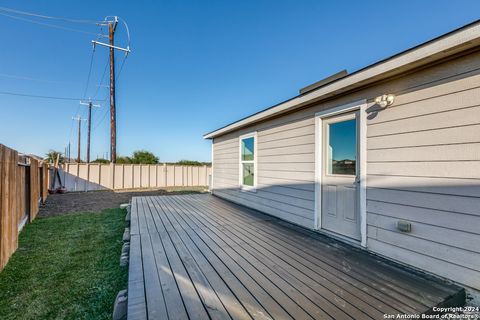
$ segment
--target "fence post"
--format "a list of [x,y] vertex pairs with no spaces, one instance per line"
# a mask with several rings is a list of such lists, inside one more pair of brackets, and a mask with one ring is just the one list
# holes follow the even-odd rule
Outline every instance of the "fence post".
[[204,165],[205,177],[205,181],[204,179],[205,184],[209,185],[208,184],[208,170],[206,165]]
[[165,183],[164,187],[167,187],[168,183],[168,175],[166,163],[163,164],[164,175],[164,179]]
[[25,166],[25,201],[25,212],[27,215],[29,221],[33,221],[32,217],[31,190],[32,189],[31,182],[31,166]]
[[134,165],[133,164],[129,166],[131,166],[132,177],[131,182],[131,188],[134,188],[134,180],[135,182],[134,177],[134,170],[135,172],[134,167]]
[[99,164],[98,177],[98,185],[101,186],[102,169],[102,164]]
[[89,188],[90,176],[90,163],[87,163],[86,166],[87,166],[86,168],[87,174],[85,184],[85,192],[87,192]]
[[29,196],[30,214],[29,218],[30,222],[35,218],[38,212],[39,206],[39,196],[38,191],[39,185],[38,180],[39,176],[38,167],[38,161],[34,159],[30,158],[29,161],[30,165],[29,174]]
[[134,165],[132,164],[130,164],[132,175],[131,188],[134,188],[135,186],[135,172]]
[[79,173],[80,167],[80,163],[77,163],[76,170],[77,168],[76,172],[75,183],[75,191],[79,191],[78,183],[79,179]]
[[125,166],[126,165],[122,164],[122,189],[125,189]]
[[[121,189],[123,184],[124,176],[123,171],[123,164],[114,164],[115,178],[115,182],[116,180],[120,181],[119,185],[121,185],[117,188],[114,183],[114,188],[117,189]],[[122,169],[122,170],[119,170],[119,173],[117,177],[116,172],[117,168]]]
[[[67,173],[70,173],[70,163],[67,163],[66,167],[63,173],[64,177],[63,178],[63,182],[66,186],[66,184]],[[55,186],[53,184],[52,188],[53,190]],[[55,181],[55,177],[54,176],[53,181]]]
[[111,190],[114,190],[115,174],[115,164],[111,163],[110,164],[110,182],[109,180]]

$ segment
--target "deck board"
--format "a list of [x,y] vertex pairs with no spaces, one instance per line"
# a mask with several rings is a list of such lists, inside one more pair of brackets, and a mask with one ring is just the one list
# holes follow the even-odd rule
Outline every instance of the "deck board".
[[[348,292],[342,291],[342,288],[329,279],[327,274],[318,274],[303,265],[296,260],[292,263],[292,258],[276,248],[263,245],[263,241],[259,241],[253,237],[246,233],[242,233],[230,232],[227,228],[223,228],[224,232],[228,233],[231,239],[238,239],[243,238],[249,240],[246,246],[252,254],[258,260],[264,260],[268,262],[271,269],[290,284],[306,294],[308,298],[315,302],[318,306],[322,307],[336,318],[346,317],[345,313],[341,310],[336,310],[334,305],[329,301],[337,300],[345,311],[351,313],[356,313],[362,310],[371,316],[378,316],[378,312],[371,312],[370,306],[364,302]],[[395,312],[397,310],[384,308],[383,312]],[[236,227],[232,225],[228,228],[232,231]],[[244,255],[250,255],[247,251]],[[335,292],[340,294],[336,296]],[[329,317],[324,314],[323,317]]]
[[[329,314],[323,311],[319,306],[320,305],[329,310],[335,318],[345,317],[347,315],[341,311],[331,309],[329,300],[322,299],[317,295],[312,293],[307,297],[300,292],[308,291],[308,288],[299,282],[292,281],[289,284],[287,279],[273,270],[281,267],[270,264],[262,257],[254,256],[241,247],[249,247],[246,241],[240,239],[232,240],[225,228],[222,233],[219,229],[208,224],[208,222],[204,222],[204,226],[209,232],[211,240],[216,240],[219,245],[232,248],[228,253],[238,259],[242,258],[239,263],[246,272],[251,273],[255,272],[259,275],[261,283],[268,288],[275,286],[279,288],[278,292],[276,295],[287,308],[290,307],[296,318],[332,318]],[[198,215],[196,215],[197,222],[202,223]],[[194,208],[189,208],[193,212]],[[292,278],[286,275],[291,280]]]
[[[416,289],[422,284],[427,283],[423,290],[424,296],[419,299],[428,303],[440,301],[438,291],[444,291],[446,294],[454,292],[448,287],[429,282],[422,278],[414,277],[405,272],[398,273],[393,279],[390,275],[391,272],[389,268],[382,268],[381,264],[360,263],[358,260],[368,261],[370,257],[365,255],[359,255],[354,251],[340,247],[333,250],[331,255],[323,255],[321,250],[318,250],[318,246],[322,244],[324,249],[329,249],[331,242],[324,243],[325,237],[320,237],[323,243],[318,242],[316,236],[312,239],[312,232],[300,228],[299,231],[307,233],[307,236],[303,236],[292,230],[290,225],[286,228],[278,229],[278,223],[272,227],[268,227],[268,221],[266,225],[262,223],[262,228],[255,228],[254,232],[257,234],[264,232],[269,240],[265,239],[266,244],[272,241],[279,241],[282,245],[287,246],[294,252],[298,251],[307,253],[307,257],[313,256],[328,263],[334,267],[341,266],[338,270],[340,272],[348,270],[354,267],[356,272],[351,275],[360,279],[364,279],[376,286],[380,285],[374,280],[379,277],[383,280],[381,284],[391,288],[392,290],[399,291],[408,296],[413,296],[413,301],[405,300],[404,303],[415,303],[419,298]],[[229,204],[220,208],[222,210],[229,210],[234,214],[243,213],[236,210],[231,210]],[[251,229],[251,223],[247,220],[247,226]],[[227,219],[231,217],[224,217]]]
[[[355,288],[361,288],[366,291],[369,291],[380,300],[389,299],[385,295],[382,290],[374,290],[375,288],[386,289],[385,286],[392,286],[388,281],[381,283],[375,280],[378,274],[371,278],[372,268],[369,264],[363,265],[350,261],[344,256],[336,257],[339,255],[338,250],[333,250],[327,245],[324,249],[330,249],[332,254],[327,256],[322,254],[318,242],[314,242],[315,246],[311,250],[307,250],[310,239],[301,237],[299,242],[291,241],[291,231],[287,229],[279,233],[275,228],[271,234],[272,230],[264,225],[260,228],[252,227],[252,225],[248,220],[244,224],[234,221],[231,224],[232,228],[243,225],[244,229],[253,234],[253,239],[258,238],[260,242],[269,247],[277,249],[281,252],[285,252],[291,258],[301,262],[294,265],[301,268],[302,263],[318,272],[318,276],[327,277],[338,283],[339,279],[345,281],[339,289],[346,288],[349,290],[354,290],[348,287],[348,283]],[[390,300],[391,304],[399,306],[395,311],[408,312],[414,312],[414,309],[409,308],[410,304],[415,305],[420,308],[423,307],[414,299],[409,299],[392,291],[391,294],[401,300],[405,304],[400,306],[394,300]],[[349,272],[354,265],[356,266],[355,273]],[[385,312],[392,312],[395,310],[385,310]],[[364,266],[368,266],[369,270],[365,270]],[[222,217],[226,220],[231,217]],[[365,287],[369,285],[374,287],[372,288]],[[329,282],[322,281],[325,285]],[[402,310],[402,306],[408,309]]]
[[[176,233],[175,237],[177,242],[183,249],[188,251],[188,253],[184,252],[183,257],[188,260],[188,254],[190,254],[194,261],[198,266],[198,271],[205,279],[207,283],[208,280],[208,285],[204,285],[204,287],[211,286],[213,294],[218,295],[218,297],[222,302],[223,306],[227,309],[232,318],[237,319],[251,319],[248,313],[225,283],[199,249],[195,245],[185,232],[177,221],[171,217],[168,217],[169,221],[175,229]],[[155,207],[160,209],[159,212],[166,220],[168,216],[161,213],[160,207],[156,201],[153,201]]]
[[143,320],[147,318],[146,302],[144,284],[144,277],[142,259],[142,255],[139,235],[132,234],[130,241],[129,275],[128,286],[128,304],[127,309],[128,319],[133,320]]
[[132,198],[131,223],[131,238],[128,295],[128,319],[382,319],[384,314],[410,313],[424,313],[460,291],[459,287],[416,273],[314,232],[281,221],[275,218],[206,194],[146,197]]

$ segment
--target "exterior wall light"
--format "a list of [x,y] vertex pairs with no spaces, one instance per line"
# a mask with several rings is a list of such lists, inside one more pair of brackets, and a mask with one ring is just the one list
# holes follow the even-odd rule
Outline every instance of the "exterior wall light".
[[375,99],[375,103],[381,107],[384,108],[389,106],[393,104],[395,99],[395,95],[391,94],[384,94],[384,95],[376,97]]

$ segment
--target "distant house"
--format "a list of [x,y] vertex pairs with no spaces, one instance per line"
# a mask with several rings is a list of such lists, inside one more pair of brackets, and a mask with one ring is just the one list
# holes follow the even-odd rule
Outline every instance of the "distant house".
[[342,72],[301,90],[298,96],[206,134],[204,138],[212,140],[212,158],[213,164],[212,191],[215,195],[333,237],[399,262],[454,281],[470,288],[480,290],[480,21],[473,23],[350,74]]

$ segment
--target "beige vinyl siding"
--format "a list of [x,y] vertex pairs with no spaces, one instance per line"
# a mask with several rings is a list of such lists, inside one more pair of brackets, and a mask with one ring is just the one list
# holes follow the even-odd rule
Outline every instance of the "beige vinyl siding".
[[369,175],[367,179],[367,185],[371,188],[389,188],[399,190],[405,190],[419,192],[422,196],[426,193],[453,195],[478,198],[480,194],[480,182],[474,179],[470,180],[462,179],[456,179],[452,178],[446,179],[442,178],[398,176],[378,175],[379,176]]
[[[367,159],[367,224],[368,246],[370,250],[472,287],[480,289],[480,188],[480,77],[479,72],[480,64],[479,53],[474,54],[436,67],[443,68],[454,76],[462,71],[466,72],[464,77],[430,79],[428,85],[397,96],[395,105],[380,112],[368,122]],[[412,231],[408,233],[399,232],[396,228],[397,220],[406,220],[412,223]]]
[[214,188],[219,189],[234,188],[238,186],[238,168],[239,164],[238,161],[239,157],[238,155],[239,149],[236,141],[224,140],[219,139],[213,145],[213,166]]
[[[392,79],[353,93],[288,114],[215,138],[214,143],[214,170],[215,194],[228,199],[309,228],[314,228],[315,112],[362,99],[368,100],[367,143],[367,246],[368,250],[480,290],[480,159],[480,53],[478,51]],[[253,131],[258,131],[258,189],[256,193],[241,192],[238,187],[238,136]],[[371,103],[375,97],[385,93],[395,93],[396,98],[393,106],[380,110]],[[412,231],[404,234],[396,229],[397,220],[406,220],[412,223]]]
[[[314,228],[314,218],[313,181],[315,160],[314,153],[315,144],[314,137],[314,119],[310,118],[274,126],[270,123],[265,123],[257,127],[237,133],[220,137],[214,140],[214,193],[229,200],[242,204],[309,228]],[[257,130],[257,187],[255,192],[240,190],[239,181],[239,136]]]

